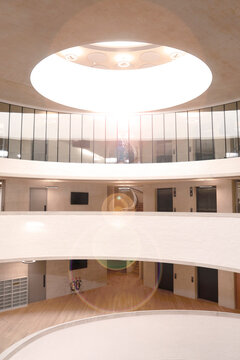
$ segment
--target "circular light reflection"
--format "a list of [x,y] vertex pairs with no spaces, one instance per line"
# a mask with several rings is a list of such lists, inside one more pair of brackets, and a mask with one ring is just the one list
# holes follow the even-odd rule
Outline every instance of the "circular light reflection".
[[[110,270],[110,274],[108,272],[108,277],[107,284],[103,285],[99,284],[101,286],[97,288],[96,287],[91,290],[85,291],[84,283],[88,281],[84,279],[84,275],[81,275],[81,270],[69,271],[69,278],[71,285],[72,292],[76,294],[83,303],[95,310],[106,313],[114,311],[134,311],[143,308],[147,303],[153,297],[157,290],[162,276],[160,266],[160,270],[157,274],[156,280],[153,288],[148,287],[143,285],[143,279],[137,274],[127,272],[128,264],[124,272],[124,266],[118,270],[116,265],[113,272],[113,266],[110,265],[110,269],[108,267],[107,263],[114,263],[114,261],[98,260],[100,264]],[[129,262],[130,266],[134,266],[135,262]]]
[[202,60],[188,53],[183,53],[186,55],[178,57],[173,61],[148,68],[120,70],[99,69],[94,67],[86,66],[69,61],[55,54],[51,55],[44,59],[36,65],[31,74],[31,81],[34,88],[43,96],[55,102],[78,109],[99,112],[141,112],[158,110],[178,105],[189,101],[199,96],[208,89],[212,81],[212,74],[209,68]]

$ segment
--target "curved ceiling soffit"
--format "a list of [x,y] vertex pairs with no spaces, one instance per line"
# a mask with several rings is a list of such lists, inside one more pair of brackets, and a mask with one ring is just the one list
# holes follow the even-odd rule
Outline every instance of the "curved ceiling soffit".
[[[229,12],[231,8],[230,3],[220,4],[215,1],[210,5],[196,2],[189,7],[188,1],[182,1],[180,7],[178,1],[174,0],[167,2],[153,0],[149,1],[123,0],[120,5],[118,0],[90,1],[83,1],[79,4],[72,0],[67,3],[61,0],[56,8],[52,3],[43,8],[40,2],[20,8],[13,4],[1,4],[2,9],[1,26],[4,33],[9,35],[0,38],[1,56],[0,87],[1,99],[7,102],[58,111],[75,111],[47,100],[40,96],[30,85],[29,75],[35,64],[48,55],[68,47],[101,41],[110,41],[122,39],[149,42],[174,47],[192,53],[207,63],[213,73],[213,83],[207,92],[196,99],[190,102],[174,108],[174,111],[186,109],[201,108],[207,106],[236,100],[236,96],[240,91],[240,83],[235,75],[240,71],[235,33],[238,31],[237,14]],[[32,36],[34,25],[35,37]],[[13,32],[13,22],[15,27]]]

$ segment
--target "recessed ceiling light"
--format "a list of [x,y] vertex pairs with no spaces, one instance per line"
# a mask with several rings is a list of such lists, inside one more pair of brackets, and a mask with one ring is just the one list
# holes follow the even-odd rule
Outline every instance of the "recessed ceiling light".
[[115,60],[116,60],[119,67],[122,68],[126,68],[130,66],[130,62],[133,60],[133,56],[129,54],[118,54],[115,56]]
[[66,56],[65,54],[65,59],[69,61],[76,61],[78,57],[74,54],[67,54]]
[[77,47],[73,47],[68,49],[63,50],[59,53],[68,61],[76,61],[78,57],[82,55],[83,51],[78,45]]

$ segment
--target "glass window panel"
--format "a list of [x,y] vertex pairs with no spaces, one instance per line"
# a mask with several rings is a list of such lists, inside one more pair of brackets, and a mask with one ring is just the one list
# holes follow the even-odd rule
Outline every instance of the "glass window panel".
[[69,162],[69,147],[70,127],[70,114],[59,114],[59,134],[58,153],[58,161],[61,162]]
[[9,105],[4,103],[0,103],[0,158],[4,157],[8,157],[8,142],[9,124]]
[[21,137],[22,117],[22,108],[19,106],[11,105],[10,108],[10,120],[9,139],[9,155],[8,153],[9,158],[21,158],[21,149],[20,151],[21,143]]
[[118,163],[128,163],[129,161],[129,144],[128,140],[129,134],[129,120],[127,116],[125,115],[121,115],[123,116],[117,116],[118,126],[118,138],[117,153]]
[[176,113],[176,122],[177,142],[177,161],[188,161],[188,123],[187,112],[178,112],[180,113]]
[[23,108],[22,121],[22,144],[21,157],[22,159],[31,160],[33,159],[33,139],[34,119],[34,110],[29,108]]
[[105,163],[105,116],[106,115],[102,114],[97,115],[97,113],[94,117],[94,163]]
[[201,160],[201,155],[200,134],[200,122],[199,111],[192,111],[188,112],[188,126],[189,146],[189,160],[192,161],[197,160]]
[[157,115],[153,115],[153,162],[163,162],[165,161],[164,142],[164,115],[162,114],[155,114]]
[[165,144],[164,142],[165,148],[165,162],[175,162],[176,160],[176,138],[175,119],[175,113],[167,113],[169,114],[165,114]]
[[58,113],[50,112],[48,112],[47,115],[47,155],[46,157],[47,161],[57,161],[57,155],[58,135]]
[[212,109],[208,108],[206,109],[200,110],[200,117],[201,137],[201,144],[202,160],[213,159],[214,159],[213,141],[212,126],[212,115],[211,110]]
[[129,118],[129,162],[132,163],[140,163],[140,150],[141,146],[140,137],[140,115],[131,115]]
[[[240,101],[238,102],[237,103],[237,112],[238,128],[238,138],[240,138]],[[238,152],[240,155],[240,140],[238,140],[239,146]]]
[[45,151],[46,145],[45,141],[46,133],[46,112],[44,111],[35,111],[35,115],[34,136],[34,160],[38,160],[43,161],[45,160]]
[[83,115],[82,138],[82,162],[85,163],[92,163],[93,161],[93,115]]
[[152,144],[152,115],[141,115],[141,162],[144,163],[152,163],[152,155],[153,151]]
[[213,129],[214,145],[215,159],[220,159],[225,157],[225,134],[224,113],[224,106],[215,106],[217,107],[213,107],[212,112],[213,125]]
[[82,150],[82,114],[72,114],[71,117],[71,137],[70,156],[70,162],[80,163],[81,162]]
[[117,119],[116,117],[112,115],[108,115],[106,118],[106,163],[117,163]]
[[238,156],[238,139],[237,112],[236,103],[233,103],[225,105],[225,117],[226,137],[226,157],[233,157]]
[[119,116],[117,117],[118,127],[118,139],[124,140],[128,140],[129,133],[128,135],[129,120],[127,116],[123,115],[124,116]]

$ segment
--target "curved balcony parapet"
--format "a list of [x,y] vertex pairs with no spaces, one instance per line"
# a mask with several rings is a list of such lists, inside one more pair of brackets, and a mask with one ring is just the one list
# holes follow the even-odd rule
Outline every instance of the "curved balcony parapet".
[[111,181],[117,180],[122,181],[154,181],[161,180],[198,179],[231,178],[240,176],[240,158],[209,160],[198,162],[169,163],[155,164],[78,164],[72,163],[40,162],[23,160],[7,159],[0,159],[0,178],[16,177],[23,178],[49,179],[96,181],[96,180]]
[[240,214],[158,213],[141,213],[125,212],[121,213],[101,212],[39,212],[25,213],[5,212],[0,215],[1,238],[0,247],[0,262],[19,261],[26,260],[89,259],[136,260],[143,261],[166,262],[198,266],[240,272],[240,244],[239,240],[240,226]]
[[[117,359],[127,358],[130,354],[137,359],[143,359],[142,354],[146,354],[146,345],[149,358],[180,359],[209,359],[209,352],[212,359],[221,359],[223,354],[227,354],[229,359],[238,359],[240,348],[239,339],[240,329],[239,314],[222,313],[205,311],[197,311],[171,310],[155,311],[142,311],[103,315],[69,322],[45,329],[28,336],[10,347],[0,355],[0,360],[19,360],[23,359],[28,360],[32,359],[33,352],[36,360],[55,356],[61,360],[67,357],[74,358],[80,349],[82,357],[91,360],[96,359],[96,348],[99,358],[110,359],[117,349]],[[196,357],[196,338],[199,343]],[[92,345],[94,333],[94,348]]]

